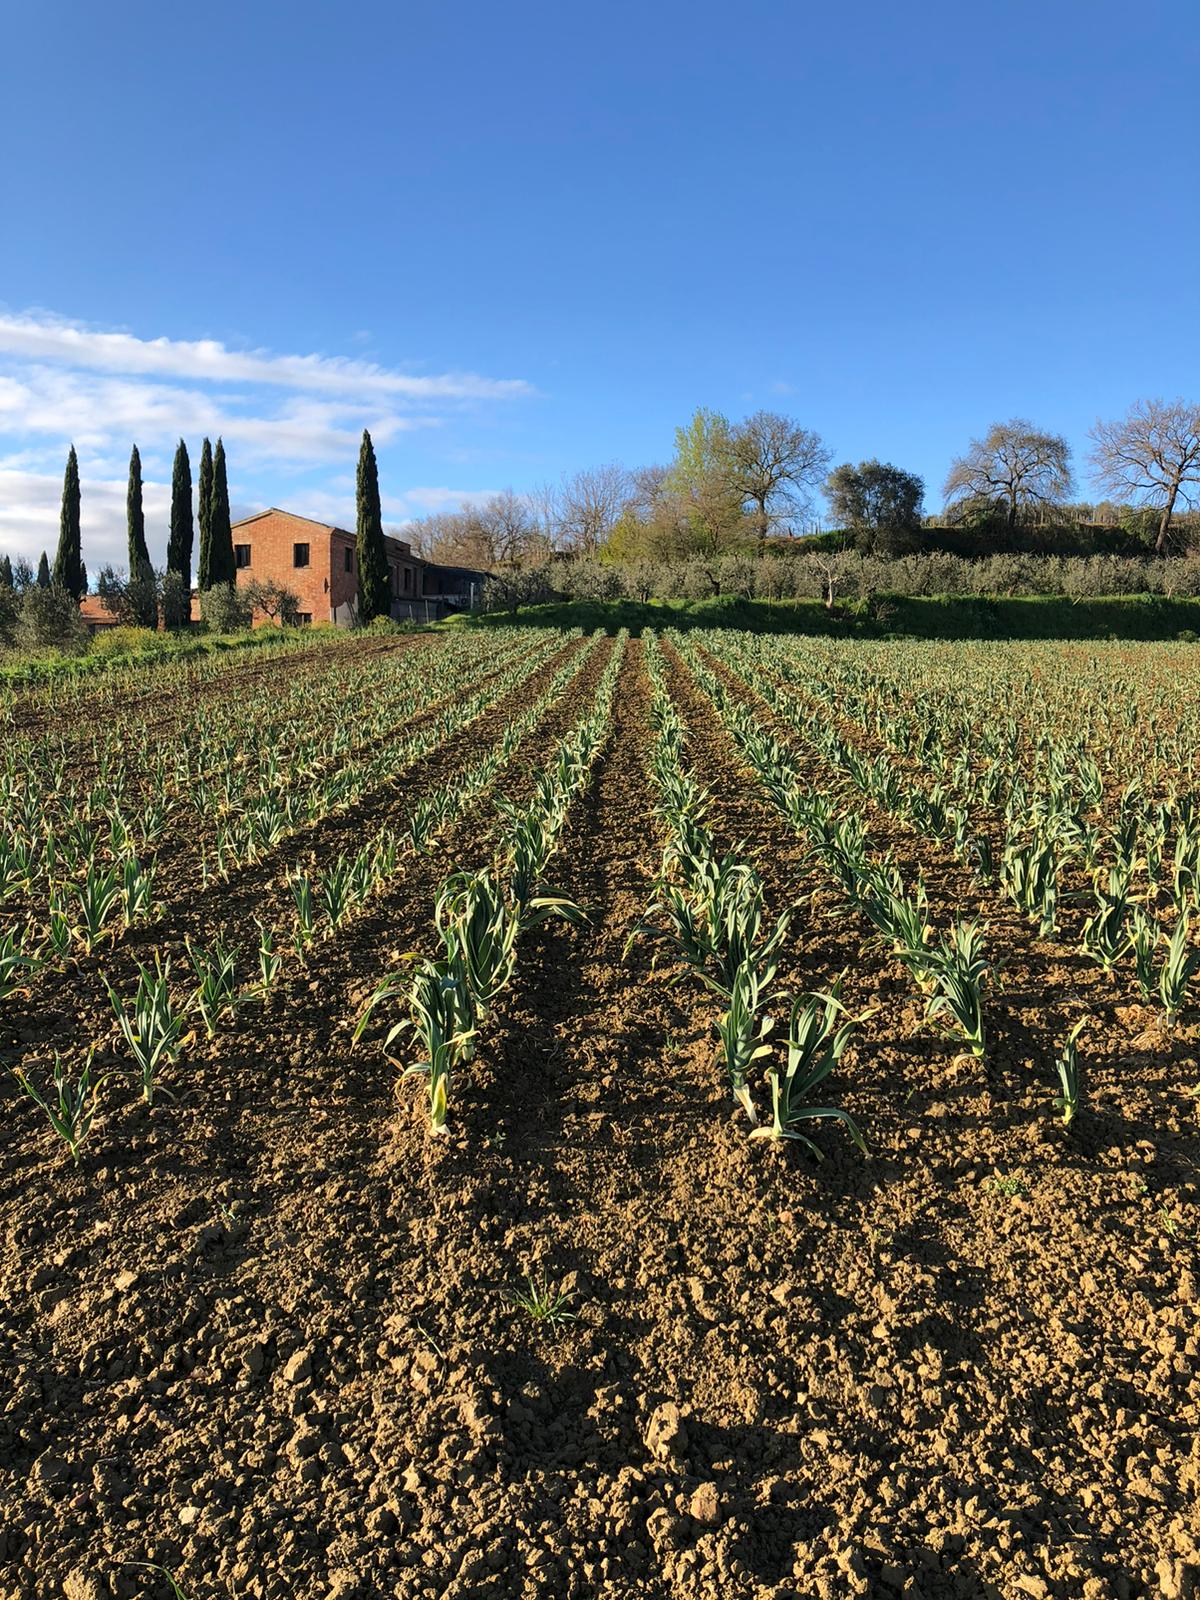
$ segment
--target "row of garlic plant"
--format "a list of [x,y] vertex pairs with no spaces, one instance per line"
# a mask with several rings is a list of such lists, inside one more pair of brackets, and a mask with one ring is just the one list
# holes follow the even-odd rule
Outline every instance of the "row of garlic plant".
[[519,652],[456,645],[442,656],[421,659],[421,670],[400,672],[376,662],[374,679],[363,666],[339,683],[325,684],[323,695],[300,694],[287,717],[267,729],[256,721],[254,701],[241,702],[224,735],[216,734],[206,718],[194,735],[165,740],[152,762],[141,762],[128,741],[103,747],[103,761],[85,782],[68,752],[46,753],[40,762],[9,753],[0,764],[0,915],[10,922],[34,894],[52,900],[57,889],[92,864],[111,864],[125,855],[160,851],[173,824],[176,844],[193,857],[214,839],[224,860],[252,860],[323,807],[348,802],[388,776],[394,731],[440,695],[451,697]]
[[[785,999],[778,982],[779,958],[792,925],[792,911],[783,911],[772,925],[766,917],[762,876],[737,851],[720,854],[706,820],[711,798],[685,763],[686,729],[667,687],[657,640],[646,637],[646,662],[652,690],[651,715],[656,734],[650,766],[658,794],[657,808],[668,832],[654,898],[628,942],[647,937],[662,945],[723,1005],[715,1026],[732,1096],[751,1122],[751,1137],[799,1141],[820,1159],[822,1152],[800,1125],[832,1119],[841,1122],[860,1149],[866,1145],[851,1115],[841,1108],[810,1103],[813,1094],[841,1058],[858,1023],[866,1019],[846,1017],[837,982],[828,992],[797,995],[790,1005],[788,1036],[782,1051],[769,1039],[776,1023],[770,1008]],[[755,1099],[756,1064],[760,1063],[771,1096],[771,1121],[761,1121]]]
[[594,654],[598,641],[594,638],[562,662],[543,689],[511,720],[481,758],[416,802],[401,837],[387,826],[353,855],[341,854],[322,869],[310,870],[300,863],[288,877],[296,909],[291,941],[295,954],[304,961],[319,938],[332,936],[350,915],[393,877],[398,857],[406,855],[427,856],[437,838],[493,785],[523,741],[533,731]]
[[[927,894],[920,873],[909,887],[889,853],[878,850],[857,812],[846,811],[802,783],[792,752],[765,728],[747,704],[729,689],[690,643],[676,640],[702,690],[708,696],[768,796],[795,831],[808,839],[814,858],[846,903],[873,925],[879,942],[904,967],[925,1005],[926,1021],[940,1021],[961,1037],[971,1055],[982,1059],[986,1052],[984,994],[990,966],[984,953],[983,930],[976,919],[956,918],[940,938],[929,921]],[[769,684],[768,704],[778,704],[782,692]]]
[[[541,648],[494,673],[483,686],[452,700],[404,737],[382,744],[370,757],[344,769],[329,770],[306,785],[289,791],[282,781],[269,799],[250,804],[236,821],[217,819],[214,861],[200,846],[201,884],[227,876],[235,865],[267,860],[289,836],[339,813],[400,777],[486,711],[490,705],[528,680],[561,647],[562,639],[553,635]],[[96,859],[97,830],[82,822],[86,842],[75,840],[73,828],[45,831],[45,851],[75,873],[60,880],[51,895],[44,922],[33,918],[0,934],[0,999],[28,982],[43,966],[65,966],[80,952],[91,955],[104,935],[112,945],[134,925],[162,914],[167,906],[152,900],[154,864],[141,862],[129,846],[119,814],[111,822],[108,861]],[[402,711],[391,703],[384,726],[396,726],[422,707],[422,699],[446,697],[467,688],[473,657],[454,664],[452,673],[435,673],[422,689],[411,685],[404,693]],[[343,876],[355,882],[355,868],[343,867]]]
[[[881,808],[952,850],[985,886],[996,884],[1046,938],[1060,938],[1059,906],[1064,893],[1093,906],[1080,931],[1078,948],[1110,974],[1128,960],[1143,1000],[1160,1002],[1167,1031],[1176,1026],[1200,958],[1189,938],[1190,915],[1200,893],[1200,810],[1193,795],[1178,792],[1150,804],[1137,778],[1123,788],[1110,821],[1101,813],[1104,791],[1097,762],[1084,750],[1071,759],[1064,743],[1043,742],[1039,777],[1028,777],[1019,767],[1024,741],[1009,728],[1004,737],[1007,755],[993,752],[980,767],[958,751],[952,767],[928,790],[883,753],[868,758],[846,743],[831,721],[834,711],[867,728],[866,696],[842,680],[816,685],[809,700],[762,669],[762,651],[746,641],[725,640],[722,646],[731,668]],[[913,740],[910,714],[875,707],[873,730],[893,746],[907,748]],[[1087,890],[1063,890],[1063,872],[1076,861],[1091,874]],[[1001,843],[995,852],[981,810],[999,811]],[[1152,908],[1161,890],[1176,908],[1174,921],[1165,925]],[[920,743],[928,759],[945,746],[926,732]],[[1139,897],[1133,887],[1139,871],[1145,885]]]
[[41,720],[69,717],[78,725],[121,717],[150,694],[186,694],[223,681],[231,669],[299,656],[360,651],[358,640],[342,630],[259,629],[252,637],[236,641],[196,642],[193,650],[173,650],[166,654],[151,652],[117,661],[95,654],[46,667],[35,663],[22,670],[0,671],[0,730],[20,737]]
[[593,766],[609,735],[612,702],[629,635],[622,631],[600,678],[592,708],[558,744],[535,778],[532,799],[521,805],[500,799],[501,835],[490,867],[452,872],[443,882],[437,896],[434,921],[441,955],[416,958],[415,971],[390,975],[379,985],[365,1007],[355,1034],[360,1039],[378,1006],[396,1000],[404,1001],[408,1014],[391,1027],[382,1046],[387,1053],[401,1035],[411,1033],[422,1055],[403,1066],[403,1076],[418,1075],[426,1079],[431,1132],[441,1134],[446,1128],[452,1084],[461,1066],[473,1060],[479,1035],[497,1001],[515,974],[520,936],[551,917],[578,923],[586,919],[583,908],[546,884],[545,875],[565,827],[572,804],[589,786]]
[[[20,1092],[39,1106],[76,1161],[94,1119],[104,1083],[133,1076],[146,1103],[153,1104],[162,1070],[178,1061],[201,1027],[211,1041],[225,1019],[234,1019],[246,1004],[268,999],[280,977],[288,947],[301,962],[309,960],[316,940],[333,936],[353,913],[393,880],[402,855],[425,855],[433,838],[493,784],[518,747],[543,718],[596,650],[596,638],[564,660],[541,692],[506,727],[487,753],[437,792],[434,814],[425,813],[425,799],[415,806],[406,836],[384,827],[355,854],[342,854],[323,871],[309,875],[298,869],[288,876],[297,910],[290,929],[257,921],[256,978],[245,980],[242,949],[219,935],[203,946],[186,941],[190,976],[173,979],[171,963],[156,955],[151,963],[136,963],[137,982],[127,999],[101,974],[128,1063],[97,1074],[94,1048],[75,1069],[57,1053],[49,1081],[41,1081],[25,1067],[14,1071]],[[491,704],[507,691],[497,684]]]

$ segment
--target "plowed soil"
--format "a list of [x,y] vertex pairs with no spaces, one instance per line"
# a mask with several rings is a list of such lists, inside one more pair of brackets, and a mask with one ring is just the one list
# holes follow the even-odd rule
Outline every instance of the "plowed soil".
[[[420,1086],[401,1082],[380,1049],[384,1023],[350,1047],[360,1001],[404,951],[429,946],[434,886],[448,867],[486,862],[495,821],[483,804],[267,1007],[248,1011],[210,1046],[198,1045],[163,1079],[175,1099],[108,1109],[74,1170],[27,1104],[9,1099],[0,1133],[0,1597],[171,1596],[143,1561],[170,1569],[188,1598],[584,1600],[770,1600],[815,1596],[1176,1598],[1200,1593],[1200,1396],[1196,1048],[1188,1029],[1162,1040],[1137,1011],[1113,1011],[1092,1048],[1093,1102],[1070,1137],[1052,1118],[1045,1044],[1084,980],[1068,957],[1014,926],[988,1064],[969,1062],[921,1023],[902,976],[820,893],[793,922],[782,970],[791,989],[824,987],[845,969],[850,1009],[877,1008],[827,1087],[865,1131],[866,1158],[833,1125],[816,1134],[827,1159],[748,1138],[714,1058],[715,1003],[632,932],[650,896],[661,853],[643,647],[631,640],[618,683],[610,738],[555,856],[555,886],[590,909],[587,927],[549,923],[526,939],[516,979],[454,1091],[450,1137],[430,1139]],[[668,684],[690,728],[688,756],[713,791],[712,827],[723,843],[747,842],[776,914],[814,885],[803,845],[765,800],[681,658],[668,652]],[[583,710],[611,647],[602,643],[531,743],[543,754]],[[974,888],[874,815],[871,835],[922,858],[939,915]],[[454,765],[481,751],[504,724],[501,706],[437,757]],[[531,1287],[559,1298],[558,1316],[536,1321],[519,1302]],[[500,787],[515,796],[530,782],[524,749]],[[71,1024],[61,991],[46,1036]],[[81,1024],[102,1025],[89,984]],[[386,805],[425,793],[434,773]]]

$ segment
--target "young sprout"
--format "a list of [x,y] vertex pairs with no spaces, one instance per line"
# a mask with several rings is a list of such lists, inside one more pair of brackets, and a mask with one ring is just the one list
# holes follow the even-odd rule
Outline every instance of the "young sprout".
[[122,902],[122,889],[115,869],[102,870],[89,863],[84,882],[74,886],[80,907],[80,921],[75,930],[87,953],[91,953],[109,919]]
[[1110,868],[1107,892],[1096,887],[1097,912],[1085,922],[1082,937],[1082,949],[1108,973],[1127,952],[1131,941],[1127,923],[1129,908],[1129,878],[1115,867]]
[[89,1132],[97,1109],[96,1100],[97,1092],[107,1073],[95,1080],[92,1076],[93,1052],[89,1051],[87,1059],[77,1076],[73,1077],[56,1051],[51,1089],[40,1089],[23,1069],[13,1069],[20,1092],[42,1109],[54,1131],[66,1144],[75,1165],[79,1164],[81,1147]]
[[[50,947],[57,959],[64,960],[69,952],[72,934],[70,924],[67,917],[59,905],[52,902],[49,907],[48,917],[47,938]],[[0,998],[3,997],[2,962],[0,962]]]
[[761,1009],[769,1002],[768,991],[770,978],[764,983],[751,959],[745,959],[734,975],[727,1009],[721,1013],[716,1025],[734,1099],[742,1107],[752,1124],[757,1125],[758,1119],[750,1094],[748,1075],[755,1061],[770,1054],[771,1046],[765,1041],[773,1027],[773,1019]]
[[278,977],[283,959],[276,949],[273,931],[256,918],[256,925],[259,931],[258,957],[260,977],[259,991],[263,999],[269,994]]
[[125,1565],[146,1570],[155,1574],[164,1579],[170,1587],[172,1600],[190,1600],[170,1570],[158,1564],[147,1562],[127,1562]]
[[1156,953],[1159,940],[1159,932],[1156,922],[1140,907],[1136,907],[1133,914],[1130,947],[1133,952],[1135,975],[1139,990],[1144,1000],[1152,1000],[1156,984]]
[[0,937],[0,1000],[5,999],[22,987],[21,978],[32,974],[40,964],[36,958],[23,952],[15,930],[10,930]]
[[773,1115],[771,1127],[756,1128],[750,1136],[794,1140],[802,1143],[819,1159],[823,1158],[819,1147],[795,1126],[802,1121],[836,1120],[842,1122],[856,1146],[865,1154],[866,1144],[853,1118],[843,1109],[805,1104],[812,1091],[828,1076],[844,1052],[854,1030],[870,1013],[836,1024],[839,1013],[845,1012],[839,996],[839,984],[831,992],[798,996],[792,1005],[785,1066],[775,1062],[765,1070],[771,1086]]
[[329,919],[332,928],[337,928],[345,917],[356,898],[354,891],[354,863],[342,853],[335,862],[329,865],[319,879],[319,891],[323,907]]
[[543,1273],[538,1279],[528,1273],[524,1289],[511,1292],[512,1305],[526,1312],[534,1323],[557,1333],[566,1323],[578,1320],[578,1314],[570,1308],[573,1292],[552,1288]]
[[475,873],[459,872],[446,879],[437,902],[435,918],[449,961],[460,960],[467,977],[479,1023],[485,1021],[489,1008],[511,979],[516,963],[516,943],[521,924],[517,908],[506,903],[496,873],[486,869]]
[[985,1039],[982,1009],[982,982],[990,968],[982,953],[982,934],[977,922],[956,921],[949,939],[935,951],[937,991],[928,1003],[926,1017],[948,1016],[956,1023],[974,1056],[981,1059],[985,1053]]
[[129,855],[124,858],[122,868],[122,899],[124,920],[127,928],[140,921],[149,919],[152,909],[152,889],[154,868],[143,868],[134,856]]
[[312,879],[298,867],[289,877],[289,881],[296,907],[296,928],[294,936],[295,949],[302,961],[305,957],[307,948],[312,942],[315,935],[315,921]]

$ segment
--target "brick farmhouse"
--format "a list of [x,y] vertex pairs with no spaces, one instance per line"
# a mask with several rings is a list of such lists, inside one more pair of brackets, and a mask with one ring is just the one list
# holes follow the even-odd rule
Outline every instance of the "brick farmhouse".
[[[254,582],[277,584],[297,595],[300,625],[329,622],[348,627],[356,621],[358,577],[355,534],[274,507],[232,525],[237,585]],[[438,565],[413,554],[409,543],[391,536],[384,536],[391,591],[391,616],[398,620],[435,620],[450,611],[471,609],[477,604],[486,575],[476,570]],[[92,632],[114,626],[118,621],[99,596],[85,595],[80,604],[81,620]],[[193,590],[191,612],[193,623],[201,622],[199,594]],[[256,615],[255,626],[269,619]]]
[[[358,578],[355,534],[274,507],[233,524],[236,575],[240,586],[253,581],[278,583],[296,593],[301,624],[328,621],[348,626],[356,620]],[[440,566],[413,554],[409,543],[391,536],[384,536],[394,618],[433,619],[452,609],[469,609],[484,578],[480,573]]]

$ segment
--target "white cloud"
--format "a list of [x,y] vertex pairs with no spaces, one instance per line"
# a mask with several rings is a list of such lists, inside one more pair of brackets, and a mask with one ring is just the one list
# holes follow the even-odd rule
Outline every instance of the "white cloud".
[[[63,459],[68,441],[78,448],[82,483],[84,558],[94,572],[107,562],[123,564],[125,549],[125,472],[131,442],[141,447],[146,486],[147,527],[152,557],[159,562],[166,537],[168,480],[175,443],[182,436],[192,447],[194,473],[199,438],[223,436],[231,465],[231,489],[239,503],[279,503],[342,525],[352,525],[355,463],[364,426],[380,449],[416,430],[437,430],[446,439],[438,454],[451,459],[466,413],[535,393],[523,379],[489,379],[470,372],[418,376],[363,359],[233,349],[215,340],[143,339],[127,332],[100,330],[44,312],[0,313],[0,552],[32,558],[57,542]],[[399,491],[384,462],[385,514],[395,521],[483,496],[488,492],[426,487]]]
[[[0,464],[0,554],[35,561],[43,548],[53,561],[57,540],[63,483],[62,473],[39,473]],[[126,479],[105,479],[85,475],[81,498],[81,530],[84,560],[93,579],[106,564],[126,567]],[[143,482],[143,501],[151,559],[160,566],[165,558],[165,531],[169,516],[169,484],[150,481]]]
[[491,379],[467,371],[424,376],[405,373],[371,362],[312,354],[282,354],[261,350],[236,351],[215,340],[181,341],[167,338],[143,339],[125,332],[107,332],[46,313],[0,314],[0,352],[24,361],[58,363],[69,367],[131,375],[187,379],[192,381],[280,386],[295,390],[356,397],[391,396],[411,401],[505,399],[533,394],[532,386],[522,379]]
[[[416,517],[433,511],[454,510],[464,505],[482,502],[499,491],[492,489],[471,490],[448,487],[424,486],[381,496],[382,511],[389,527],[402,527]],[[350,530],[355,526],[355,497],[353,483],[341,488],[304,488],[288,497],[286,509]]]

